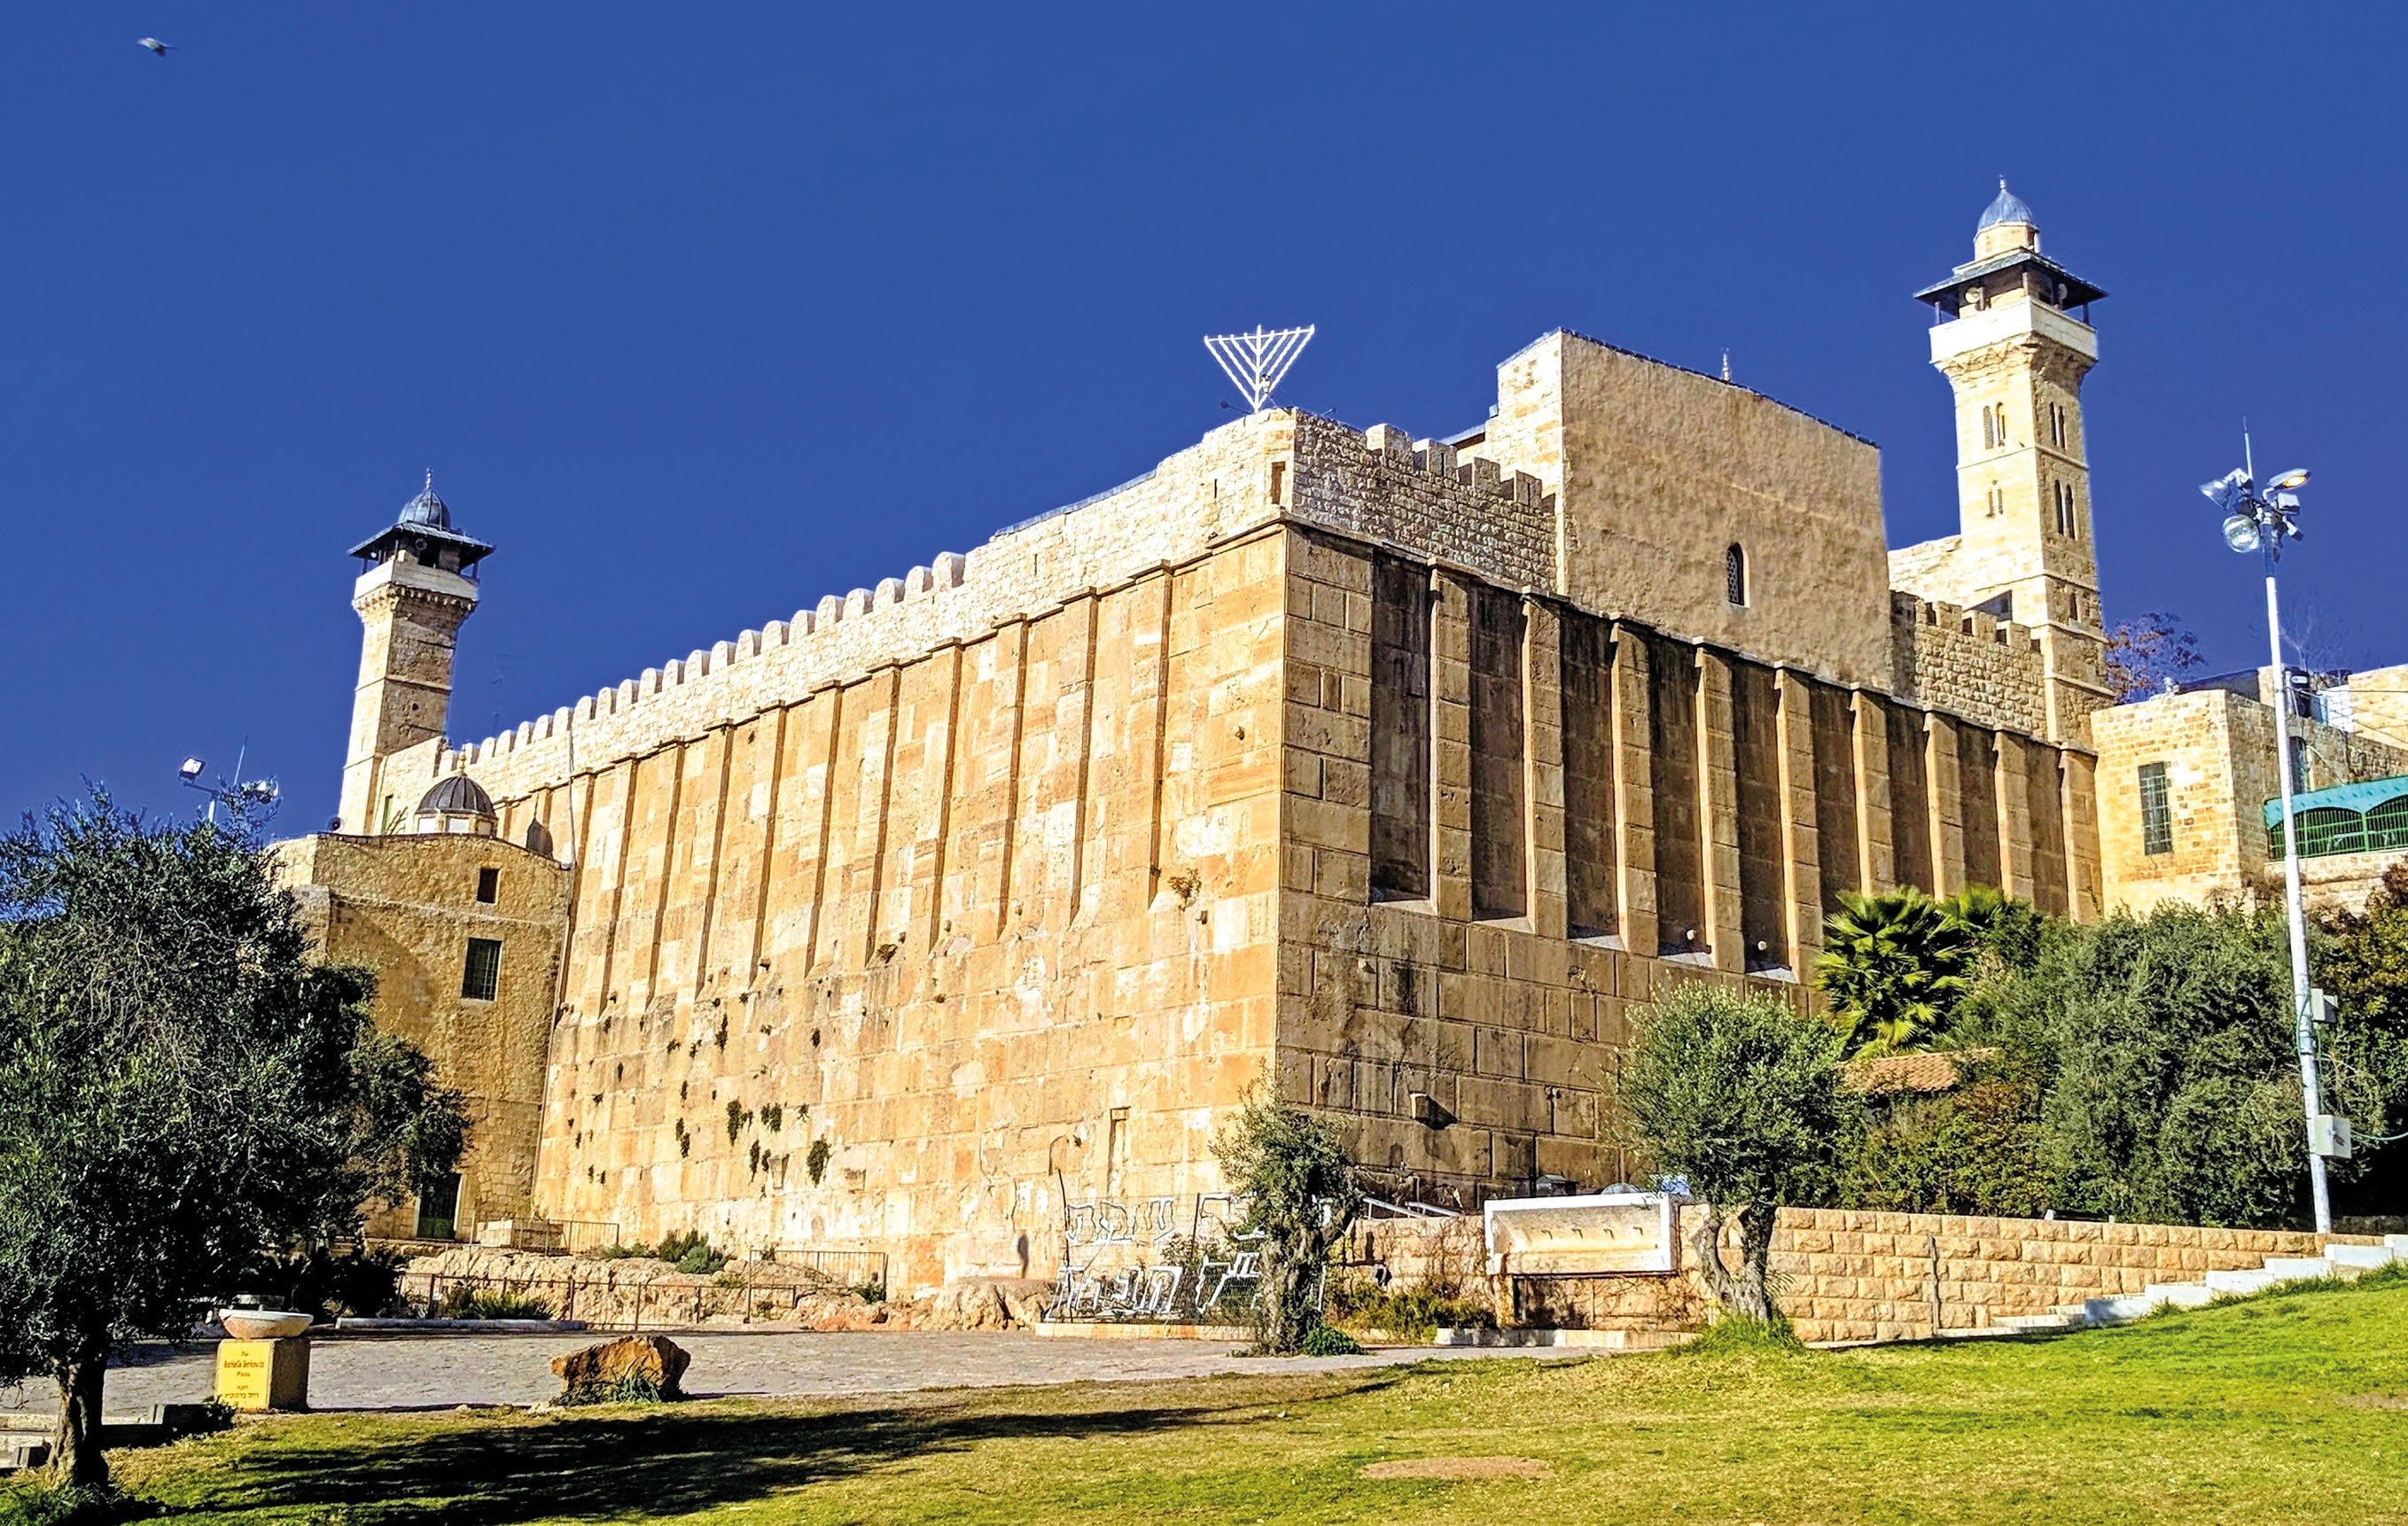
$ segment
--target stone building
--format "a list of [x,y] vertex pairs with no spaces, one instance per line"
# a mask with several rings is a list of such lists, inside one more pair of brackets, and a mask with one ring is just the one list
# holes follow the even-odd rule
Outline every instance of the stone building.
[[[1824,917],[1843,890],[1995,883],[2074,918],[2104,906],[2089,720],[2105,694],[2078,388],[2097,346],[2081,310],[2100,293],[2041,255],[2028,209],[2004,193],[1984,219],[1972,262],[1921,295],[1942,308],[1931,353],[1957,393],[1961,535],[1886,553],[1874,447],[1762,395],[1558,330],[1504,362],[1486,424],[1436,438],[1274,408],[1223,425],[1139,479],[689,655],[479,743],[440,734],[452,644],[488,548],[458,533],[431,490],[360,552],[364,659],[338,828],[294,849],[294,877],[337,911],[332,944],[429,973],[386,983],[380,1010],[406,1031],[455,1034],[446,1068],[495,1088],[460,1197],[489,1218],[528,1212],[634,1238],[694,1227],[725,1245],[885,1249],[902,1287],[966,1274],[1052,1272],[1068,1215],[1132,1204],[1140,1226],[1219,1186],[1210,1139],[1231,1105],[1262,1087],[1340,1117],[1385,1194],[1444,1204],[1625,1176],[1608,1097],[1630,1008],[1673,979],[1749,982],[1800,1001]],[[549,986],[538,1022],[464,1005],[486,958],[505,1002]],[[492,867],[517,896],[496,938],[462,890]]]
[[2110,908],[2143,911],[2166,899],[2200,905],[2241,905],[2281,894],[2284,867],[2275,705],[2287,704],[2304,898],[2311,909],[2358,908],[2389,864],[2408,855],[2408,667],[2315,676],[2299,672],[2287,692],[2272,667],[2175,686],[2171,692],[2100,713],[2092,720],[2099,763],[2100,828]]

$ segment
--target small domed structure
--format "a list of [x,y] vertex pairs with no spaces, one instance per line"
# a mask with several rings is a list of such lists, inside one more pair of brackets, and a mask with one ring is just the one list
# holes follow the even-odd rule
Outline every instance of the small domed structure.
[[416,811],[416,832],[492,835],[496,832],[496,816],[489,796],[476,781],[464,774],[454,774],[438,780],[422,798]]
[[404,506],[396,522],[400,525],[426,527],[440,530],[450,530],[452,526],[447,505],[434,492],[429,470],[423,492]]
[[2000,193],[1980,217],[1975,236],[1976,261],[2016,250],[2039,251],[2040,242],[2036,221],[2029,206],[2008,190],[2004,176],[2000,177]]
[[1977,234],[2002,223],[2019,223],[2036,227],[2036,220],[2028,205],[2009,191],[2005,178],[2000,176],[1999,194],[1984,212],[1977,225]]

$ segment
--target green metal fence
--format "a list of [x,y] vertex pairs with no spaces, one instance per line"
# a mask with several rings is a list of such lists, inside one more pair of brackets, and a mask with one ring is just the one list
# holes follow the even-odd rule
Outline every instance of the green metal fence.
[[[2300,853],[2302,858],[2349,853],[2408,850],[2408,776],[2300,793],[2294,797]],[[2279,862],[2285,855],[2280,798],[2266,802],[2264,815],[2269,858]]]

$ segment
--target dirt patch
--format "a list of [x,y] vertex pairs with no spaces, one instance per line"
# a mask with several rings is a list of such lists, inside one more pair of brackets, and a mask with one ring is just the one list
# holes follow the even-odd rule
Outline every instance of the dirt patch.
[[2395,1411],[2408,1411],[2408,1390],[2392,1390],[2343,1396],[2336,1402],[2351,1407]]
[[1553,1477],[1555,1470],[1552,1464],[1537,1459],[1508,1456],[1484,1456],[1480,1457],[1433,1457],[1392,1460],[1369,1464],[1359,1470],[1362,1476],[1369,1479],[1434,1478],[1440,1479],[1528,1478]]

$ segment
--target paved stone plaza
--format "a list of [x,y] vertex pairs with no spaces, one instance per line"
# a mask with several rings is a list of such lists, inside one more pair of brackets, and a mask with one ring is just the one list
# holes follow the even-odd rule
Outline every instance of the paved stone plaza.
[[[922,1389],[1187,1377],[1227,1373],[1283,1374],[1391,1364],[1425,1359],[1514,1353],[1393,1347],[1356,1358],[1268,1360],[1236,1357],[1229,1343],[1180,1340],[1050,1338],[1021,1333],[677,1333],[672,1337],[694,1355],[685,1386],[695,1396],[796,1397],[908,1391]],[[611,1337],[600,1332],[586,1334],[446,1335],[320,1340],[312,1348],[311,1401],[316,1409],[411,1409],[494,1404],[528,1405],[555,1396],[561,1385],[548,1368],[554,1356]],[[213,1348],[198,1345],[179,1350],[150,1347],[108,1376],[107,1408],[117,1415],[155,1403],[203,1400],[210,1394]],[[37,1383],[0,1393],[0,1410],[51,1410],[57,1400],[50,1385]]]

